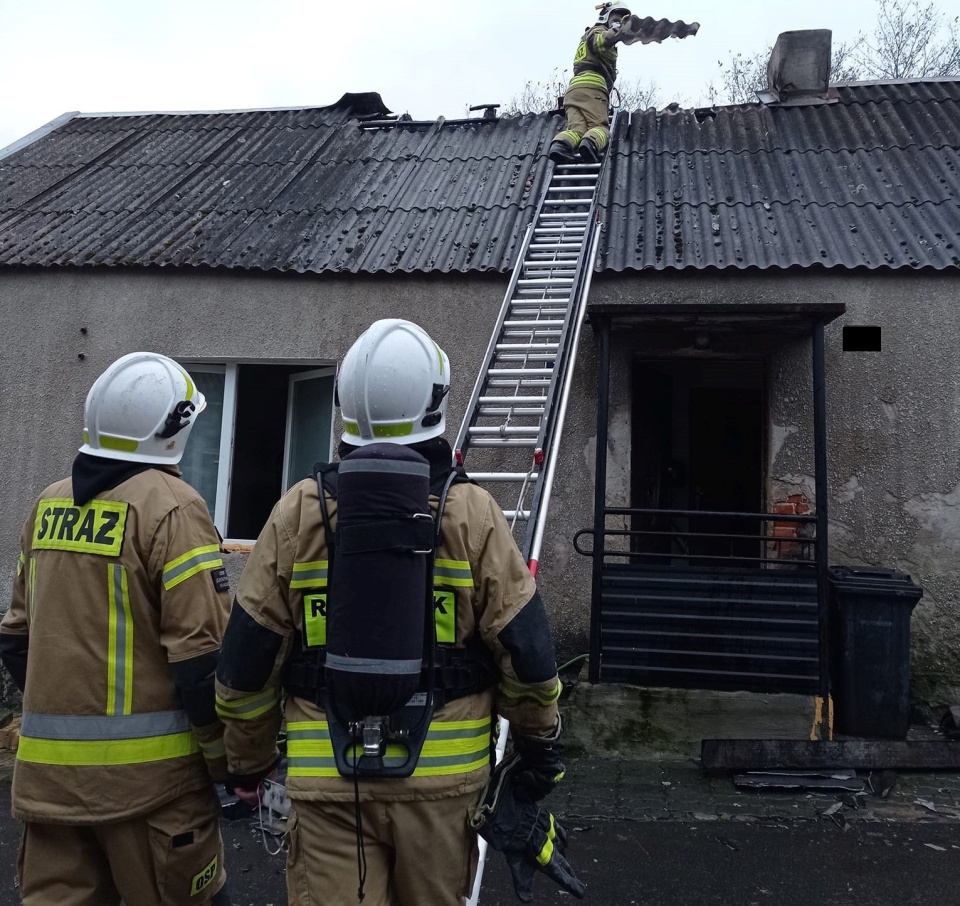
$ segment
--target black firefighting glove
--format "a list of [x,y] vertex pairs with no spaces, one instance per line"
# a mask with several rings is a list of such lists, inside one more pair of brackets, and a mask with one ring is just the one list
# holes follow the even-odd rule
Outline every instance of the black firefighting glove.
[[530,802],[523,801],[514,794],[513,784],[521,763],[518,755],[510,754],[495,770],[472,822],[479,835],[495,850],[503,852],[510,870],[516,895],[522,903],[533,903],[533,880],[537,871],[542,872],[564,890],[578,898],[584,897],[585,887],[564,856],[567,834],[553,815]]
[[563,761],[564,747],[560,740],[561,732],[561,724],[559,718],[557,725],[551,737],[543,738],[512,734],[513,749],[519,757],[520,765],[513,779],[514,793],[519,800],[534,803],[538,802],[554,789],[564,776],[565,768]]

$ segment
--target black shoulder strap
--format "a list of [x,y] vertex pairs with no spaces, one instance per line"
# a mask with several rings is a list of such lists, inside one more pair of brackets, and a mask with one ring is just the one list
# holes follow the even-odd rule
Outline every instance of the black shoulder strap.
[[328,492],[333,499],[337,499],[339,463],[329,463],[319,462],[314,465],[313,469],[318,488],[318,494],[322,519],[324,527],[325,540],[328,552],[328,560],[332,566],[334,554],[334,541],[335,535],[330,520],[326,499]]
[[439,547],[442,541],[442,518],[450,488],[453,484],[466,483],[473,483],[462,466],[457,465],[450,468],[449,472],[442,478],[442,482],[438,479],[431,488],[431,492],[435,493],[438,498],[438,504],[436,520],[436,547]]

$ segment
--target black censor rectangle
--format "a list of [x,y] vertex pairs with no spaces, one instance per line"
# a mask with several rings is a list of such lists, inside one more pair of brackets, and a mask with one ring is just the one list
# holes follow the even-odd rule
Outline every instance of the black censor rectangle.
[[877,352],[881,351],[881,327],[866,325],[844,325],[842,335],[843,351],[866,351]]

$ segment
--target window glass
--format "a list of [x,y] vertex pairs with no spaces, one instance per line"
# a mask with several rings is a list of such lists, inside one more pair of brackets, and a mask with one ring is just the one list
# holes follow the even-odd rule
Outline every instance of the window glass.
[[331,454],[330,438],[331,432],[334,376],[328,368],[321,371],[311,371],[291,376],[290,381],[287,466],[283,491],[287,490],[302,479],[312,475],[313,466],[320,461],[329,461]]
[[215,512],[219,466],[225,380],[225,373],[200,370],[195,366],[187,366],[191,376],[206,399],[206,406],[193,425],[180,466],[184,479],[199,492],[206,502],[212,517]]

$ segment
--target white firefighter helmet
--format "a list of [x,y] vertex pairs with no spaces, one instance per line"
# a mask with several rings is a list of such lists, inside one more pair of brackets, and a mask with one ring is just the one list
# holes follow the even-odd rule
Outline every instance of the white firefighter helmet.
[[442,435],[445,430],[445,413],[450,383],[450,370],[448,357],[423,329],[410,321],[398,319],[383,319],[375,322],[356,340],[344,357],[337,382],[337,399],[344,426],[343,441],[356,447],[379,442],[392,442],[408,445]]
[[618,13],[621,19],[625,18],[631,14],[630,10],[627,7],[618,5],[612,2],[606,2],[596,7],[599,11],[598,18],[598,24],[606,26],[609,25],[610,17]]
[[82,452],[100,457],[144,463],[176,464],[180,461],[194,421],[205,406],[205,399],[186,370],[175,361],[163,355],[150,352],[134,352],[117,359],[95,381],[86,397]]

